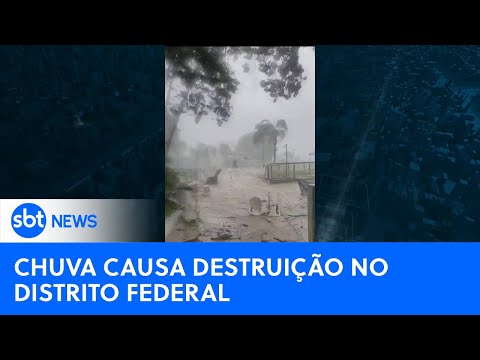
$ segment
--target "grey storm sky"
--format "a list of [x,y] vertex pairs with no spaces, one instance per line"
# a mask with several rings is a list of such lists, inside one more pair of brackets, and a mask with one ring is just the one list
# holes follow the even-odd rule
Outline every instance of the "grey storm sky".
[[219,127],[213,117],[207,116],[201,119],[199,123],[195,124],[193,116],[186,114],[182,115],[178,124],[179,137],[194,147],[198,142],[210,145],[217,145],[221,143],[227,143],[234,146],[242,135],[252,131],[257,123],[264,119],[271,120],[274,124],[277,119],[285,119],[289,128],[286,138],[277,146],[281,146],[288,142],[288,148],[294,150],[297,156],[307,157],[309,153],[314,152],[315,148],[315,54],[312,48],[301,48],[299,52],[301,63],[304,69],[304,75],[308,78],[302,82],[302,87],[297,97],[288,100],[280,99],[275,103],[271,97],[262,89],[259,83],[265,77],[253,66],[249,73],[243,73],[242,61],[232,62],[231,66],[239,83],[237,91],[232,97],[231,104],[233,108],[231,118]]

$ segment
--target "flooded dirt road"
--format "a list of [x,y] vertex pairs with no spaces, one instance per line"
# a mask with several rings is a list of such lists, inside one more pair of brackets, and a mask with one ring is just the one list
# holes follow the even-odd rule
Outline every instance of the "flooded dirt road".
[[[301,195],[297,182],[278,184],[270,184],[263,179],[264,169],[252,168],[237,168],[235,169],[223,169],[219,176],[217,185],[210,185],[210,192],[204,193],[200,192],[196,195],[199,218],[198,224],[191,225],[186,223],[179,217],[166,239],[167,242],[302,242],[307,241],[307,197]],[[256,196],[263,200],[267,200],[269,191],[272,199],[276,202],[279,193],[280,217],[263,215],[255,216],[249,214],[249,198]]]

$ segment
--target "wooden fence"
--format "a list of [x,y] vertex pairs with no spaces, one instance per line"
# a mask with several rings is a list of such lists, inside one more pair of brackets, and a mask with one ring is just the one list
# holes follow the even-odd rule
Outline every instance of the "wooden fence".
[[311,179],[315,177],[315,162],[291,162],[287,163],[272,163],[265,165],[265,179],[272,182],[294,181],[298,179]]

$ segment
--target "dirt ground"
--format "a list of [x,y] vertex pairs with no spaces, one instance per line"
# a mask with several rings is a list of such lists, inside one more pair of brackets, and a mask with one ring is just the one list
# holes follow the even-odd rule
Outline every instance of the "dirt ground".
[[[278,184],[270,184],[263,179],[263,169],[253,168],[237,168],[235,169],[223,169],[218,178],[218,185],[210,185],[210,193],[199,193],[197,207],[200,219],[197,225],[187,225],[180,216],[166,238],[166,242],[302,242],[307,241],[307,197],[301,195],[297,182]],[[249,199],[254,196],[267,200],[269,191],[273,200],[276,201],[279,193],[280,216],[276,217],[264,215],[254,216],[249,214]]]

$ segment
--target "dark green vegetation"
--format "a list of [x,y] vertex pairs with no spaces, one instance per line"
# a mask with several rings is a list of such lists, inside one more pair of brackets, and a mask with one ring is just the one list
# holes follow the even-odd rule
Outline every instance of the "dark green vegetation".
[[289,99],[298,95],[302,82],[305,78],[303,74],[304,70],[299,61],[298,47],[174,47],[166,49],[166,58],[168,62],[167,79],[180,78],[183,82],[186,89],[181,92],[178,111],[192,111],[196,116],[196,122],[200,121],[201,117],[209,113],[215,114],[219,125],[228,120],[231,114],[232,108],[230,104],[231,97],[237,90],[238,82],[230,68],[228,62],[232,60],[244,61],[243,68],[246,73],[251,69],[248,61],[253,60],[257,62],[258,69],[269,78],[260,82],[260,86],[271,96],[274,102],[279,98]]

